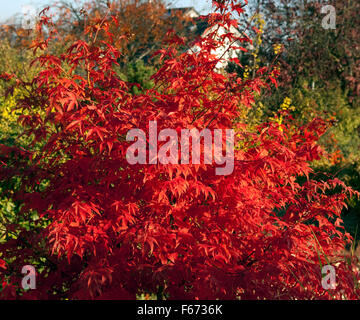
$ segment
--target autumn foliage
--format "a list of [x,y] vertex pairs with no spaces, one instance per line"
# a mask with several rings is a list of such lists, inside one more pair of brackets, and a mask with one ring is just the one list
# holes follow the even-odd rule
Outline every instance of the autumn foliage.
[[[180,51],[186,40],[169,31],[162,49],[157,52],[162,65],[153,76],[155,87],[138,96],[131,93],[132,84],[122,81],[114,69],[122,53],[114,43],[114,35],[110,32],[118,22],[111,14],[98,25],[88,25],[85,30],[90,40],[79,40],[71,44],[65,54],[55,56],[46,52],[47,45],[57,37],[56,29],[44,11],[38,28],[39,36],[32,46],[35,51],[40,50],[42,54],[34,63],[41,66],[41,70],[29,83],[8,74],[2,77],[28,92],[18,102],[18,108],[28,111],[20,118],[25,133],[34,142],[25,149],[2,145],[0,178],[4,181],[19,177],[20,185],[13,199],[23,204],[20,213],[28,225],[5,224],[6,232],[0,247],[0,276],[3,280],[1,298],[48,299],[135,299],[139,293],[156,293],[160,299],[301,299],[358,298],[358,273],[354,263],[356,259],[345,251],[352,239],[343,229],[340,212],[354,192],[340,181],[332,178],[319,182],[312,178],[311,161],[323,156],[317,140],[326,131],[326,121],[316,119],[302,127],[294,127],[287,123],[267,122],[250,131],[241,117],[243,108],[251,108],[255,95],[261,93],[261,89],[276,82],[277,70],[261,68],[253,79],[243,79],[237,74],[219,73],[214,67],[222,57],[213,56],[212,50],[229,39],[234,43],[251,41],[246,37],[238,38],[230,32],[221,37],[216,36],[219,25],[227,28],[238,25],[230,13],[243,11],[244,1],[214,1],[217,11],[208,16],[209,30],[207,36],[196,40],[200,52]],[[226,176],[215,175],[215,165],[130,165],[125,158],[129,144],[124,137],[131,128],[139,128],[147,132],[150,120],[157,120],[159,130],[165,128],[234,129],[236,133],[235,167],[233,174]],[[37,267],[37,289],[26,292],[20,288],[22,265],[33,264]],[[321,286],[321,265],[336,265],[337,289],[326,291]]]

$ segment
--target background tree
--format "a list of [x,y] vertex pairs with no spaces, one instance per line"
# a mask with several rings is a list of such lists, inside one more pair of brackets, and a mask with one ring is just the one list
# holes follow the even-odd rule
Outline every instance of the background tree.
[[[110,26],[109,32],[113,34],[115,45],[122,51],[121,60],[124,64],[137,62],[151,57],[152,54],[161,47],[163,41],[169,29],[173,29],[181,36],[187,29],[187,24],[190,20],[180,14],[174,15],[166,8],[170,5],[163,0],[148,1],[136,0],[117,0],[113,1],[101,0],[91,0],[76,6],[73,1],[58,1],[56,13],[58,30],[64,35],[65,42],[69,38],[76,39],[80,39],[83,35],[82,31],[86,25],[96,24],[100,25],[104,19],[116,19],[118,23]],[[100,42],[102,30],[96,39]]]

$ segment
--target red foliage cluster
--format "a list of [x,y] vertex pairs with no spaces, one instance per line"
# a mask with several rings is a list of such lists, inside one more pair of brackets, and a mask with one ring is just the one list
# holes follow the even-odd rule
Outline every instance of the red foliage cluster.
[[[168,45],[158,52],[163,65],[153,77],[156,86],[143,94],[131,95],[131,84],[123,82],[112,68],[121,54],[112,44],[113,36],[106,31],[115,20],[109,19],[87,29],[95,38],[100,31],[107,40],[97,44],[93,41],[77,41],[61,56],[43,55],[37,60],[44,68],[29,84],[18,81],[29,93],[18,105],[30,112],[21,119],[28,135],[34,142],[27,150],[19,151],[3,147],[2,158],[5,163],[7,155],[20,159],[14,166],[9,164],[1,169],[1,180],[13,176],[21,177],[22,185],[15,198],[25,203],[20,212],[25,216],[35,211],[49,224],[33,230],[22,230],[18,238],[1,244],[0,276],[7,280],[0,293],[2,298],[20,297],[41,299],[62,298],[134,299],[138,293],[156,293],[170,299],[264,299],[357,297],[352,270],[352,262],[344,258],[345,245],[351,238],[341,227],[340,213],[351,190],[338,180],[317,181],[310,178],[311,169],[308,163],[322,155],[316,143],[326,124],[319,119],[299,129],[270,122],[259,126],[255,132],[248,130],[241,119],[241,106],[250,107],[254,96],[267,82],[261,74],[271,71],[261,70],[257,79],[245,80],[234,74],[219,74],[214,68],[219,59],[211,51],[227,39],[242,41],[230,33],[222,38],[216,37],[216,27],[205,37],[198,40],[199,52],[178,52],[176,48],[186,40],[169,33]],[[215,165],[130,165],[126,160],[126,151],[129,145],[125,138],[129,129],[138,128],[148,132],[149,120],[156,120],[159,128],[236,129],[236,134],[235,169],[229,176],[215,176]],[[19,274],[22,266],[40,258],[46,261],[45,266],[37,275],[37,289],[26,292],[20,290]],[[219,10],[208,19],[214,26],[220,24],[225,27],[232,25],[231,10],[242,10],[240,5],[231,0],[214,2]],[[330,263],[337,267],[337,290],[327,291],[321,287],[321,266]],[[47,39],[34,45],[46,48]],[[43,17],[42,24],[50,28],[48,18]],[[8,224],[8,229],[20,227]]]

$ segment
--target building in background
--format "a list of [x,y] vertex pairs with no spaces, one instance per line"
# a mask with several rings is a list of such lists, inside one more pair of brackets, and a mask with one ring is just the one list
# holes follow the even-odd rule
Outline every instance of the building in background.
[[[217,26],[215,26],[211,29],[207,30],[209,26],[206,20],[200,18],[201,15],[198,13],[194,7],[184,7],[182,8],[172,8],[168,10],[168,15],[176,17],[181,15],[188,23],[188,33],[187,35],[188,41],[192,41],[197,37],[204,37],[208,33],[212,33]],[[236,58],[242,53],[240,49],[229,49],[230,46],[234,47],[240,46],[244,46],[244,43],[236,42],[231,44],[229,39],[226,38],[225,45],[216,49],[214,53],[216,57],[220,58],[221,56],[221,61],[217,64],[216,69],[222,70],[226,67],[231,59]],[[230,32],[239,37],[244,34],[238,29],[232,26],[231,25],[230,30],[226,30],[224,27],[220,26],[218,30],[218,37]],[[193,52],[197,52],[200,48],[194,47],[190,48]]]

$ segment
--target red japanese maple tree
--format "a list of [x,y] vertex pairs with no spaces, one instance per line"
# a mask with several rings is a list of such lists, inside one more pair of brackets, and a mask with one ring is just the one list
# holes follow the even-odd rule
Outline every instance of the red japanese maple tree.
[[[250,40],[244,35],[240,38],[230,32],[218,37],[219,26],[227,29],[238,24],[231,14],[243,11],[244,1],[213,1],[216,11],[208,16],[209,32],[195,43],[202,50],[181,52],[177,49],[186,45],[185,40],[170,32],[167,42],[158,54],[163,66],[154,75],[155,87],[135,96],[130,89],[133,84],[123,82],[114,69],[121,52],[112,44],[120,35],[109,33],[110,26],[117,23],[116,18],[109,15],[85,29],[89,40],[72,43],[65,54],[55,56],[48,53],[46,47],[57,35],[50,18],[43,14],[38,29],[43,38],[34,42],[34,50],[41,49],[43,53],[36,61],[42,65],[42,71],[28,84],[17,78],[15,83],[27,92],[17,105],[25,112],[20,118],[25,132],[34,142],[25,149],[3,146],[1,180],[20,177],[21,184],[14,198],[23,203],[20,214],[33,223],[28,227],[12,224],[4,225],[10,233],[16,231],[18,236],[1,242],[0,249],[2,287],[0,294],[2,298],[71,299],[134,299],[140,293],[157,293],[158,297],[170,299],[260,299],[357,298],[358,275],[354,268],[354,257],[345,255],[345,249],[351,238],[342,228],[340,214],[346,199],[354,193],[337,179],[318,181],[312,178],[311,161],[322,156],[316,141],[326,129],[326,123],[319,118],[299,129],[287,124],[266,123],[253,130],[248,129],[241,117],[243,108],[251,108],[256,93],[276,79],[276,71],[261,69],[255,79],[246,80],[235,74],[220,73],[214,68],[222,57],[214,55],[212,50],[229,42],[234,46]],[[147,132],[150,120],[157,120],[159,131],[163,128],[234,129],[236,133],[235,167],[231,175],[215,175],[215,165],[130,165],[126,159],[127,147],[126,134],[130,129],[139,128]],[[37,269],[37,289],[25,292],[21,288],[21,267],[30,263],[42,266]],[[336,268],[337,286],[335,290],[323,290],[321,282],[321,266],[332,263]],[[100,33],[105,40],[95,41]],[[14,75],[2,77],[14,80]],[[40,216],[34,220],[34,211]]]

